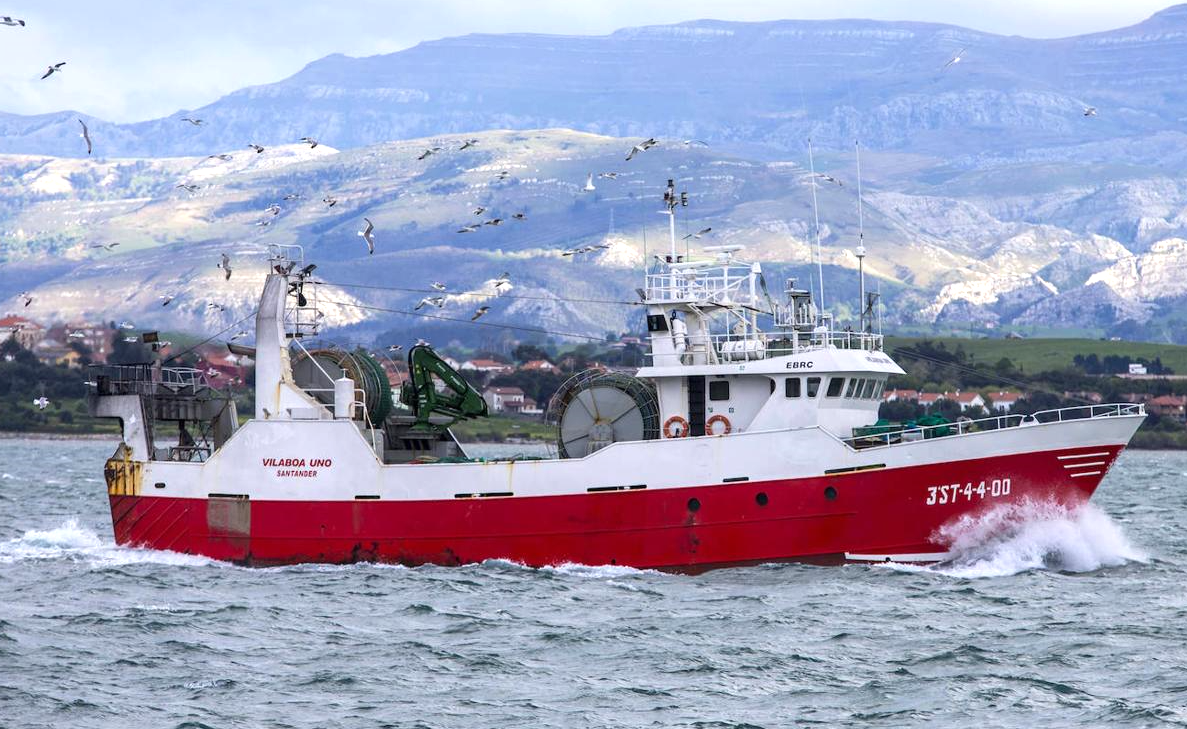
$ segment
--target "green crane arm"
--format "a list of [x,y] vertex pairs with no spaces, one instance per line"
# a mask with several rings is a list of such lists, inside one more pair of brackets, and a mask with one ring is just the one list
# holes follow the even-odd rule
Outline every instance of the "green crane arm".
[[[416,345],[409,350],[407,358],[410,376],[409,383],[401,391],[400,401],[411,408],[417,420],[415,427],[436,428],[442,426],[431,424],[429,419],[432,414],[443,415],[452,418],[451,424],[459,420],[483,417],[488,414],[487,404],[479,393],[459,374],[426,345]],[[445,387],[444,391],[438,391],[434,379],[434,375]]]

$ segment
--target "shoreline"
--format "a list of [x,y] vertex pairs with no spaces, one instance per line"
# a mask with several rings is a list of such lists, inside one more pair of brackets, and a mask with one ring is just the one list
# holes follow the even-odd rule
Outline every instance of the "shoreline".
[[0,431],[0,440],[20,440],[24,439],[37,440],[108,440],[119,443],[120,435],[116,433],[67,433],[32,431]]

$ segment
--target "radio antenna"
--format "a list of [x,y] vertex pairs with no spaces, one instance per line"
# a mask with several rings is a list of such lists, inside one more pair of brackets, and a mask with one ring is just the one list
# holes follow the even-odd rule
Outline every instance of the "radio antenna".
[[820,296],[819,310],[823,313],[825,306],[823,275],[823,268],[821,248],[821,242],[817,196],[817,184],[811,139],[807,138],[812,186],[812,196],[814,216],[817,258]]

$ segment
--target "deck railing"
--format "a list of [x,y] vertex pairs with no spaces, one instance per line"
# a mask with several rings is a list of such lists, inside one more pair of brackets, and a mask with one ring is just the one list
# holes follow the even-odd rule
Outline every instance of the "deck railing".
[[1138,403],[1112,403],[1108,404],[1076,406],[1038,411],[1032,414],[1006,414],[977,419],[961,419],[950,423],[904,428],[893,431],[856,436],[840,439],[846,444],[856,449],[867,449],[923,440],[1039,424],[1077,420],[1124,416],[1145,415],[1145,405]]
[[88,388],[96,395],[122,395],[195,394],[203,390],[211,389],[204,372],[200,369],[185,367],[159,368],[151,364],[129,364],[119,365],[97,364],[88,366]]

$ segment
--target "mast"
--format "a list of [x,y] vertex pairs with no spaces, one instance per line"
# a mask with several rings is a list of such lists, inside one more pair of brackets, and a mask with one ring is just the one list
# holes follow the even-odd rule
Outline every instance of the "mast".
[[823,313],[825,306],[822,257],[817,192],[817,184],[811,140],[808,138],[808,148],[812,186],[812,195],[815,229],[817,259],[820,296],[818,309]]
[[859,331],[866,332],[866,301],[864,271],[864,259],[866,252],[864,245],[864,228],[860,148],[859,142],[855,141],[855,148],[857,172],[859,224],[859,243],[856,253],[859,265]]

